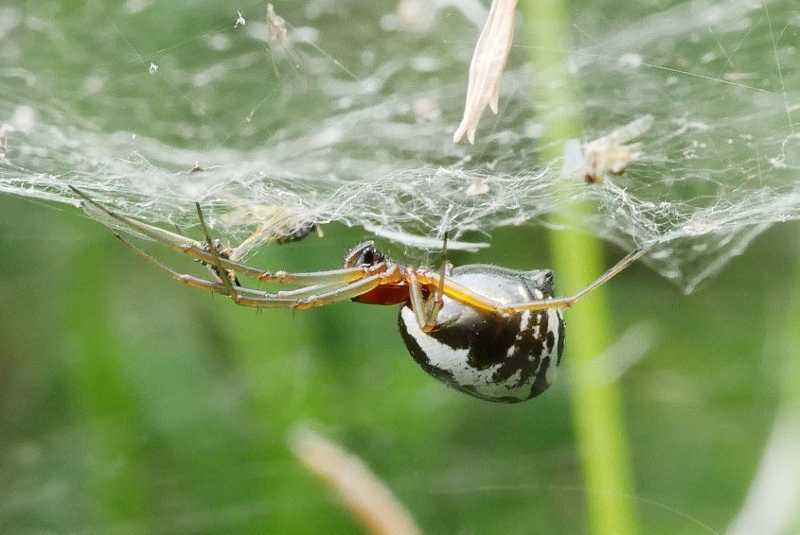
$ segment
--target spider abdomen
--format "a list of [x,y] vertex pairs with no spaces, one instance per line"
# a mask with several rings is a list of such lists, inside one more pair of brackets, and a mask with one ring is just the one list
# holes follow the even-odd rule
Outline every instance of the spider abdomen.
[[[409,352],[418,364],[433,377],[456,389],[473,396],[495,402],[517,402],[527,400],[541,393],[553,382],[564,346],[564,324],[561,310],[557,308],[533,311],[528,310],[507,315],[487,315],[445,296],[443,306],[437,317],[435,329],[429,333],[423,332],[411,308],[407,305],[401,308],[399,319],[400,330]],[[553,296],[552,272],[548,270],[521,272],[483,265],[471,265],[454,269],[448,278],[500,304],[508,304],[546,299]]]

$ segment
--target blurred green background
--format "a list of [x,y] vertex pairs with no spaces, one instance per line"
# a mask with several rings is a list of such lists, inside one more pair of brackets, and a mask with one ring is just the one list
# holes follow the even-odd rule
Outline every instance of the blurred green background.
[[[301,420],[360,455],[410,509],[426,533],[510,534],[587,532],[585,494],[571,418],[566,375],[539,399],[514,406],[489,404],[446,389],[419,370],[408,356],[396,328],[397,308],[342,304],[301,312],[245,309],[175,282],[142,260],[76,208],[3,195],[0,204],[0,532],[14,534],[63,533],[145,534],[244,533],[363,533],[328,490],[297,464],[286,447],[287,432]],[[645,351],[621,380],[634,475],[634,504],[643,534],[696,534],[724,532],[742,505],[781,399],[781,375],[799,354],[793,345],[798,271],[797,224],[775,226],[689,297],[642,265],[633,266],[608,285],[615,338],[629,341],[614,358]],[[270,269],[313,270],[337,267],[348,248],[369,236],[363,229],[334,225],[298,244],[265,247],[250,263]],[[499,229],[490,236],[491,247],[478,254],[451,253],[454,264],[485,262],[520,269],[550,266],[546,233],[537,227]],[[26,4],[24,10],[74,22],[99,11],[100,4],[47,4]],[[37,59],[48,66],[54,93],[70,94],[73,75],[42,50]],[[147,250],[181,271],[203,274],[198,265],[163,248],[148,245]],[[82,32],[108,31],[100,19],[66,26]],[[112,131],[127,119],[122,113],[97,126]],[[229,21],[228,7],[199,15]],[[180,30],[193,37],[203,24],[194,19]],[[97,103],[76,100],[73,104],[91,116]],[[570,341],[582,334],[567,329],[566,361],[569,366]],[[625,253],[607,248],[609,266]],[[34,51],[39,45],[33,37],[26,43]],[[148,37],[123,28],[142,42]],[[580,289],[558,287],[563,295]]]
[[[534,401],[513,406],[488,404],[446,389],[419,370],[407,354],[395,327],[396,309],[345,304],[301,312],[240,309],[223,299],[179,285],[134,255],[103,228],[77,211],[22,199],[2,197],[0,287],[4,312],[0,328],[0,526],[5,533],[357,533],[361,531],[313,477],[303,472],[288,453],[284,440],[293,421],[307,420],[360,455],[386,480],[429,533],[585,533],[584,492],[571,425],[565,380]],[[616,335],[641,326],[653,347],[622,379],[635,476],[635,502],[644,533],[708,533],[699,522],[721,532],[739,509],[775,413],[784,329],[792,314],[796,259],[796,225],[773,228],[702,289],[688,297],[641,266],[634,266],[609,285]],[[271,249],[267,264],[296,269],[336,266],[345,248],[366,236],[360,231],[331,225],[323,238]],[[495,233],[490,249],[478,255],[453,254],[453,262],[487,261],[517,268],[548,265],[544,247],[519,248],[538,232],[528,228]],[[160,250],[159,258],[195,269],[191,262]],[[569,340],[582,334],[568,330],[566,357],[569,363]]]

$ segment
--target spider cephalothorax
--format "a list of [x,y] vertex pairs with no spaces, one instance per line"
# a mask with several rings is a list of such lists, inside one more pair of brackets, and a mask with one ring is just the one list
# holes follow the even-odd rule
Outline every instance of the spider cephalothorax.
[[[73,188],[83,200],[84,210],[102,221],[112,220],[134,233],[154,240],[188,255],[208,267],[213,280],[180,273],[153,258],[116,232],[116,236],[140,255],[178,280],[194,287],[228,296],[237,304],[250,307],[303,309],[348,300],[366,304],[402,305],[398,319],[401,334],[412,357],[430,375],[450,386],[475,397],[496,402],[515,402],[529,399],[543,392],[553,381],[564,348],[564,325],[562,311],[606,282],[650,250],[653,245],[635,250],[596,280],[572,296],[554,297],[552,272],[548,270],[516,271],[485,265],[470,265],[453,268],[446,263],[444,246],[442,267],[438,270],[399,264],[386,257],[370,242],[364,242],[348,252],[340,269],[307,273],[269,272],[239,262],[241,250],[221,246],[221,242],[211,238],[198,204],[197,213],[205,240],[199,241],[115,213]],[[266,283],[288,285],[296,288],[269,292],[240,285],[240,276]]]

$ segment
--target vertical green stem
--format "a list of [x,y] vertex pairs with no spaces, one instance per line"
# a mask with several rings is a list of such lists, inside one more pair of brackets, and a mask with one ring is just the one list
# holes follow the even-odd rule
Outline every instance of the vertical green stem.
[[[609,376],[599,369],[601,361],[589,362],[609,347],[610,321],[605,291],[600,288],[569,311],[567,319],[572,336],[567,340],[568,363],[566,367],[570,376],[573,414],[587,488],[591,532],[600,535],[635,534],[635,518],[631,501],[632,491],[630,462],[626,439],[620,392],[615,383],[600,383],[596,377]],[[564,232],[552,235],[553,263],[563,284],[570,288],[576,288],[593,278],[602,271],[601,248],[595,239],[585,235]],[[591,367],[593,374],[586,372]]]
[[783,348],[785,348],[784,359],[780,373],[780,410],[795,417],[800,416],[800,258],[798,258],[794,294],[794,299],[789,301],[797,304],[793,314],[785,327]]
[[[800,258],[796,267],[796,276],[794,294],[794,298],[791,302],[796,303],[794,312],[785,326],[782,361],[780,365],[780,393],[778,413],[776,420],[780,423],[784,421],[784,426],[793,430],[792,435],[797,440],[796,430],[800,428],[800,299]],[[784,533],[800,533],[800,516],[795,509],[794,517],[786,528]]]
[[[597,376],[604,377],[595,358],[608,348],[610,337],[610,321],[605,288],[601,287],[567,312],[568,333],[566,347],[575,425],[586,485],[590,528],[594,535],[633,535],[637,529],[631,497],[632,491],[630,462],[626,439],[620,392],[615,384],[599,382]],[[550,161],[559,157],[565,139],[581,137],[575,90],[566,70],[566,54],[571,48],[568,17],[562,0],[528,0],[521,3],[526,15],[525,24],[527,39],[538,78],[536,99],[546,104],[547,113],[539,117],[545,129],[544,146],[549,147],[542,156]],[[560,290],[578,291],[604,271],[601,247],[597,240],[589,236],[567,231],[551,232],[552,263]],[[559,215],[566,222],[577,220],[591,206],[578,204]],[[591,376],[587,371],[589,362],[594,359]]]

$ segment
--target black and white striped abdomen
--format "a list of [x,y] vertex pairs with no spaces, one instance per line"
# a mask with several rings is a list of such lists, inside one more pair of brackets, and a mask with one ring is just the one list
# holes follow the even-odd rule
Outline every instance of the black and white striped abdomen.
[[[400,311],[399,322],[400,331],[411,355],[422,368],[433,377],[456,389],[473,396],[494,402],[517,402],[529,399],[543,392],[554,380],[564,345],[564,323],[561,309],[525,311],[509,315],[485,315],[468,306],[445,296],[444,305],[437,318],[436,328],[430,333],[424,333],[420,328],[413,312],[409,306],[403,306]],[[522,272],[484,265],[468,265],[454,269],[449,276],[451,280],[502,304],[509,304],[541,300],[553,297],[553,277],[550,269]]]

